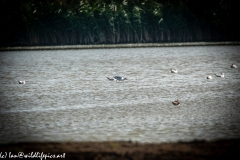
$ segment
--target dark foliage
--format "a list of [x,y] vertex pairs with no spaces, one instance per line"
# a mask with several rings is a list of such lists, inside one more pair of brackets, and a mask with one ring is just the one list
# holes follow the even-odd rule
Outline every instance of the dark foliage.
[[62,45],[85,44],[104,44],[127,43],[148,43],[171,42],[186,42],[209,41],[238,41],[240,34],[238,30],[240,26],[237,20],[237,0],[212,0],[211,2],[204,0],[180,0],[176,1],[164,0],[132,0],[134,1],[122,0],[115,1],[109,0],[79,0],[14,0],[2,0],[0,3],[1,18],[2,22],[0,44],[2,46],[13,46],[20,45],[24,46],[41,45]]

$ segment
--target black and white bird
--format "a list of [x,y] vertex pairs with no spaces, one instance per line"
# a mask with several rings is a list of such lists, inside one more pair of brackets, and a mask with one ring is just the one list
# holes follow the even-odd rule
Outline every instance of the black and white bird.
[[171,69],[171,73],[178,73],[177,69]]
[[107,77],[109,79],[107,80],[114,81],[123,81],[128,80],[128,79],[121,76],[115,76],[111,78]]
[[212,79],[212,78],[211,74],[210,76],[207,76],[207,79]]
[[237,65],[233,64],[232,63],[231,68],[237,68]]
[[220,73],[222,74],[214,74],[218,77],[224,77],[224,73]]
[[21,84],[25,84],[25,80],[22,81],[18,80],[18,83]]

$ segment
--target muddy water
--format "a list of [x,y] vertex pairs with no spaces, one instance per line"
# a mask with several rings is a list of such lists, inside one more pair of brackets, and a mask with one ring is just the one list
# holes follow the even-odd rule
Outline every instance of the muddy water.
[[[35,141],[95,141],[118,140],[129,140],[141,142],[159,142],[188,141],[198,139],[211,140],[225,138],[240,138],[240,70],[230,68],[231,63],[235,63],[240,67],[240,46],[202,46],[200,47],[164,47],[160,48],[104,49],[69,50],[31,51],[14,51],[0,52],[0,143]],[[129,81],[123,82],[108,81],[107,77],[111,77],[116,75],[127,77]],[[180,106],[173,106],[171,102],[177,99],[181,101]],[[214,73],[225,73],[225,78],[214,77]],[[170,74],[170,69],[178,69],[178,74]],[[26,80],[26,85],[19,85],[17,80]],[[212,80],[206,80],[207,75],[212,75]]]

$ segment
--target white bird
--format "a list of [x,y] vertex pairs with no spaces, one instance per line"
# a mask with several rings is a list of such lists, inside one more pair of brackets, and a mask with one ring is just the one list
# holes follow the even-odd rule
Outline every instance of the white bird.
[[180,105],[180,102],[177,98],[177,100],[172,102],[172,104],[178,106],[176,105]]
[[224,77],[224,73],[220,73],[222,74],[214,74],[218,77]]
[[18,83],[21,84],[25,84],[25,80],[22,81],[18,80]]
[[233,65],[232,63],[231,68],[237,68],[237,67],[234,63]]
[[115,76],[112,78],[106,77],[111,81],[122,81],[127,80],[129,79],[119,76]]
[[207,79],[212,79],[212,76],[207,76]]
[[173,70],[175,69],[171,69],[171,73],[178,73],[177,69]]

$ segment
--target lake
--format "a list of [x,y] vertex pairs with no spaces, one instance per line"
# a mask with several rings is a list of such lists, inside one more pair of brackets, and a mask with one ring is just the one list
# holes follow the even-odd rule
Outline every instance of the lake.
[[[232,138],[240,138],[240,93],[240,45],[234,46],[205,46],[183,47],[137,48],[105,49],[59,50],[17,51],[0,51],[0,143],[30,142],[35,141],[45,142],[54,141],[135,141],[143,143],[155,143],[200,140],[210,140]],[[110,81],[105,77],[112,77],[116,75],[127,77],[128,81],[120,82]],[[182,103],[178,106],[174,106],[171,102],[177,99]],[[213,74],[225,73],[225,78],[217,77]],[[18,84],[18,80],[26,80],[26,85]],[[169,69],[178,69],[178,74],[171,73]],[[235,69],[230,67],[233,62],[239,67]],[[206,79],[209,74],[213,79]]]

